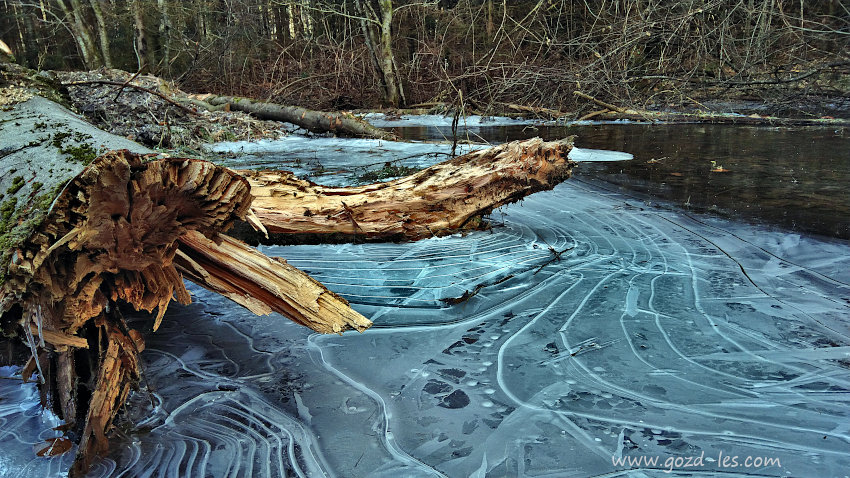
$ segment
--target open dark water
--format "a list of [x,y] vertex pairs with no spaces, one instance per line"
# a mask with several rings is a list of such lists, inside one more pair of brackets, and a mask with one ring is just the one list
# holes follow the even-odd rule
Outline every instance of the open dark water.
[[[505,142],[537,135],[549,140],[577,134],[577,143],[580,147],[625,151],[634,155],[634,160],[614,163],[586,163],[576,171],[577,177],[599,179],[628,191],[641,193],[647,197],[667,200],[690,210],[709,211],[732,218],[764,222],[800,231],[850,239],[850,127],[785,127],[685,124],[638,124],[632,123],[564,126],[537,126],[517,125],[474,128],[472,139],[485,139],[492,142]],[[413,139],[442,139],[451,134],[448,127],[394,127],[401,137]],[[711,172],[719,165],[727,172]]]
[[[220,296],[192,287],[194,305],[171,307],[158,333],[149,336],[144,356],[149,389],[136,395],[109,457],[95,464],[91,477],[663,477],[672,476],[847,477],[850,469],[850,244],[841,238],[847,229],[847,140],[841,132],[730,127],[607,125],[567,129],[582,147],[630,151],[634,161],[580,165],[576,178],[493,213],[493,230],[412,243],[263,247],[265,253],[282,257],[331,287],[377,325],[362,334],[318,336],[278,315],[258,318]],[[232,165],[300,168],[315,180],[337,184],[356,181],[357,172],[403,156],[407,164],[425,165],[441,157],[410,157],[419,146],[344,140],[301,142],[296,156],[294,142],[222,146],[237,152]],[[35,386],[0,379],[0,477],[63,476],[72,457],[34,458],[33,446],[54,435],[55,419],[39,410]],[[511,128],[478,133],[497,141],[521,134]],[[794,203],[818,215],[798,214],[781,205]],[[539,129],[522,133],[561,136],[562,132]],[[709,173],[711,159],[730,172]],[[466,302],[445,301],[476,290]]]

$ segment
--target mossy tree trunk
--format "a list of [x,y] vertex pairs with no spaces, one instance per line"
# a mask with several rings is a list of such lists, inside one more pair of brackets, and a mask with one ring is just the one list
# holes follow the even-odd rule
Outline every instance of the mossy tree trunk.
[[65,22],[72,34],[82,57],[84,65],[89,69],[94,69],[103,65],[103,59],[98,53],[87,21],[79,0],[70,0],[70,8],[65,2],[65,0],[55,0],[65,17]]
[[403,88],[395,61],[392,45],[392,35],[393,5],[392,0],[377,0],[377,10],[370,0],[356,0],[355,4],[358,10],[360,25],[364,36],[364,40],[376,71],[380,76],[383,92],[383,99],[387,106],[394,107],[402,106],[405,102]]
[[94,14],[96,20],[100,50],[103,59],[103,63],[106,68],[112,68],[113,64],[110,49],[109,32],[108,34],[107,24],[101,6],[100,8],[99,0],[88,0]]

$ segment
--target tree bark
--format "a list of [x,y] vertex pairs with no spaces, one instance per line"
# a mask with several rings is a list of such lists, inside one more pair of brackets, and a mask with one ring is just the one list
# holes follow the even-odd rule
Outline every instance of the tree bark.
[[356,0],[355,4],[359,14],[361,29],[363,33],[365,43],[372,59],[373,64],[381,79],[383,91],[384,100],[390,107],[400,107],[404,101],[404,96],[402,87],[395,63],[392,47],[392,26],[393,7],[392,0],[378,0],[378,14],[368,0]]
[[392,0],[379,0],[379,4],[381,13],[380,34],[380,53],[381,71],[383,75],[386,86],[386,100],[392,107],[398,107],[404,104],[404,95],[392,48],[392,31],[391,27],[392,23],[393,9]]
[[102,65],[102,60],[98,55],[91,34],[84,20],[83,15],[82,8],[78,0],[71,0],[71,8],[68,7],[64,0],[55,0],[68,22],[68,26],[80,51],[84,64],[87,69],[96,69]]
[[493,0],[486,0],[486,24],[485,28],[487,36],[488,41],[492,41],[495,29],[494,18],[494,9]]
[[538,191],[549,189],[569,177],[574,163],[566,157],[573,146],[571,138],[548,143],[536,138],[506,144],[458,157],[397,180],[357,187],[339,188],[322,186],[297,178],[289,172],[271,171],[238,171],[248,179],[254,196],[253,208],[261,223],[273,234],[304,235],[308,240],[353,239],[416,240],[480,227],[482,217],[494,209]]
[[[247,98],[209,95],[195,95],[191,97],[213,106],[229,105],[230,109],[245,112],[261,119],[289,122],[313,132],[331,132],[346,136],[373,138],[389,140],[397,139],[392,133],[374,127],[367,122],[348,114],[310,110],[295,106],[286,106],[273,103],[255,101]],[[203,104],[193,103],[198,107]]]
[[131,7],[135,28],[135,45],[138,63],[138,67],[139,71],[149,70],[151,65],[149,47],[145,27],[142,5],[139,0],[132,0]]
[[110,44],[107,27],[103,13],[98,0],[89,0],[93,12],[97,23],[99,44],[104,66],[107,68],[113,68],[110,50]]
[[165,0],[157,0],[160,17],[158,29],[159,41],[161,56],[162,66],[160,70],[165,73],[169,73],[171,64],[171,18],[168,9],[168,5]]
[[220,234],[211,239],[195,231],[180,236],[180,246],[175,257],[175,265],[184,277],[214,292],[221,294],[242,305],[259,316],[277,312],[300,324],[322,333],[340,333],[347,329],[362,331],[370,326],[371,322],[352,310],[344,299],[331,292],[308,275],[286,263],[283,259],[267,257],[253,248],[236,239]]

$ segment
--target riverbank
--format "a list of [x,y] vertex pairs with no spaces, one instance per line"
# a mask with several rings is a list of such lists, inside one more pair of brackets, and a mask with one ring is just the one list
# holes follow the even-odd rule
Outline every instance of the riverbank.
[[[292,124],[257,119],[248,114],[223,108],[211,111],[193,106],[188,93],[181,90],[172,83],[151,75],[135,75],[119,70],[102,69],[88,72],[49,72],[67,87],[71,104],[97,126],[115,134],[129,138],[154,148],[187,150],[201,154],[203,144],[227,141],[275,139],[291,134],[312,134]],[[543,108],[520,108],[516,105],[508,105],[492,115],[474,108],[458,109],[457,105],[438,103],[419,108],[372,110],[353,110],[354,114],[381,128],[390,128],[405,122],[406,117],[426,118],[431,122],[450,126],[456,117],[461,128],[469,123],[508,124],[512,123],[539,126],[560,126],[603,121],[626,121],[642,123],[696,123],[785,126],[800,125],[850,126],[850,105],[834,100],[832,115],[816,115],[776,116],[766,105],[753,102],[735,101],[696,103],[681,106],[657,105],[659,110],[640,110],[612,105],[588,96],[585,101],[593,104],[601,103],[595,113],[582,115]],[[443,140],[452,141],[450,134]]]

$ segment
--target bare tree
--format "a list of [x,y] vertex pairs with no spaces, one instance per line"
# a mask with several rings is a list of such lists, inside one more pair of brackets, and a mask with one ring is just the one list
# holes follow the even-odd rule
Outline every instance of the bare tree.
[[108,68],[112,68],[113,64],[110,52],[110,43],[106,24],[103,13],[98,0],[89,0],[93,12],[97,23],[99,43],[104,66]]
[[366,44],[376,69],[380,73],[385,101],[390,106],[397,107],[404,102],[404,94],[392,48],[392,30],[393,8],[392,0],[378,0],[374,2],[367,0],[356,0],[355,4],[360,16],[359,20]]
[[[87,68],[92,69],[97,68],[103,65],[103,59],[98,53],[93,40],[90,27],[85,20],[85,15],[79,0],[70,0],[70,9],[64,0],[56,0],[56,3],[59,7],[64,15],[68,27],[71,31],[84,63]],[[42,8],[44,11],[44,6],[42,3]]]
[[132,0],[131,7],[135,28],[135,45],[139,71],[149,69],[149,51],[142,7],[140,0]]
[[162,66],[161,71],[168,72],[170,71],[171,59],[171,18],[168,9],[168,5],[166,0],[157,0],[157,2],[160,18],[158,29],[160,47],[160,51],[162,62]]

